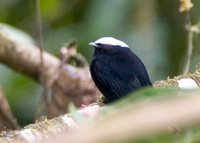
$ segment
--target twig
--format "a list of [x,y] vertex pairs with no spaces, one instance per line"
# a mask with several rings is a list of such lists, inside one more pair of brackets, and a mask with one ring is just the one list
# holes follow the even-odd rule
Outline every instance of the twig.
[[183,71],[183,75],[186,75],[189,71],[191,62],[193,47],[193,33],[191,29],[192,26],[191,21],[190,11],[188,11],[190,10],[186,11],[186,22],[187,38],[187,52],[186,63]]
[[50,89],[51,87],[57,79],[58,78],[60,74],[62,69],[64,66],[70,59],[75,61],[76,62],[76,66],[79,67],[83,67],[87,66],[87,62],[86,60],[81,54],[77,53],[77,44],[75,40],[72,40],[72,41],[62,47],[60,52],[61,56],[61,62],[59,66],[55,72],[50,78],[47,84]]
[[62,48],[61,49],[61,61],[59,66],[55,72],[50,78],[47,85],[48,85],[49,88],[51,88],[51,87],[59,76],[61,72],[61,70],[70,57],[71,56],[75,53],[73,52],[69,52],[69,49],[76,50],[77,46],[77,44],[74,40],[70,42],[68,42],[70,43],[66,45]]
[[45,108],[46,108],[47,111],[49,103],[48,98],[48,89],[46,81],[46,76],[44,71],[45,69],[45,65],[43,57],[43,53],[44,49],[43,44],[42,27],[42,23],[40,9],[40,0],[36,0],[36,34],[38,46],[40,50],[40,60],[41,78],[42,88],[43,86],[42,96],[40,102],[40,106],[39,106],[36,114],[36,118],[38,118],[42,113]]
[[3,92],[3,90],[0,85],[0,131],[9,130],[20,129],[20,127],[17,122],[11,110],[8,102]]
[[76,55],[72,55],[71,58],[73,60],[76,62],[76,66],[79,67],[84,67],[88,65],[87,60],[86,62],[85,56],[84,58],[81,54],[77,53]]

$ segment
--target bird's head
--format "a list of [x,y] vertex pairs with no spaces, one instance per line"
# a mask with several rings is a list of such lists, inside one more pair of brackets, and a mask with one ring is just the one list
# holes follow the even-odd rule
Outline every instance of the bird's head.
[[93,46],[97,48],[109,48],[118,47],[129,48],[129,46],[125,43],[119,40],[112,37],[103,37],[99,39],[98,39],[94,42],[89,43],[89,45]]

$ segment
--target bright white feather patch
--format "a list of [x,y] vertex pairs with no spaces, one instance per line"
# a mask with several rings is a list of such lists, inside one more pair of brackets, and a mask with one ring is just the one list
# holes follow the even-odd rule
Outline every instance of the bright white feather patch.
[[115,46],[128,47],[126,48],[130,47],[125,43],[119,40],[112,37],[103,37],[99,39],[94,42],[95,44],[99,44],[97,43],[102,44],[106,44]]

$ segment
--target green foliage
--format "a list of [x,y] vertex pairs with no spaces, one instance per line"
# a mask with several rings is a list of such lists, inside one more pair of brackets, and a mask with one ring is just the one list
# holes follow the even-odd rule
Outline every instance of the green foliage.
[[104,112],[102,113],[109,114],[113,112],[117,112],[119,108],[120,109],[129,106],[134,105],[134,103],[142,101],[147,102],[154,101],[152,100],[157,100],[159,102],[161,100],[166,99],[172,96],[181,94],[182,93],[189,93],[194,91],[192,90],[182,90],[178,88],[155,88],[147,87],[149,88],[144,88],[133,93],[125,97],[120,100],[108,105],[108,109],[104,110]]
[[[88,107],[86,114],[86,115],[80,112],[72,112],[71,115],[75,120],[77,123],[85,125],[85,124],[94,126],[93,125],[97,124],[97,126],[106,124],[108,128],[110,126],[105,122],[109,121],[107,122],[114,120],[114,123],[116,118],[123,119],[125,118],[121,118],[121,116],[126,116],[126,118],[130,117],[124,112],[126,112],[126,110],[131,117],[130,113],[134,115],[135,112],[130,112],[130,111],[135,109],[137,115],[138,111],[137,106],[136,107],[134,106],[139,104],[141,108],[149,103],[155,102],[165,101],[165,99],[170,98],[173,96],[181,96],[190,95],[195,94],[193,93],[199,94],[199,90],[181,90],[177,88],[146,88],[134,93],[129,95],[129,96],[124,97],[124,99],[115,102],[115,103],[105,106],[98,117],[99,121],[95,118],[88,118],[87,113],[93,114],[92,113]],[[120,142],[135,143],[174,143],[180,142],[187,143],[192,143],[199,142],[200,140],[200,131],[199,126],[193,126],[186,128],[177,127],[176,124],[170,123],[167,122],[166,125],[167,131],[166,131],[152,135],[147,135],[146,137],[142,137],[135,139],[129,139],[132,137],[128,134],[127,138],[125,133],[122,141],[121,139]],[[125,124],[127,124],[124,126],[131,124],[123,121],[118,125],[117,125],[119,128]],[[126,132],[125,129],[123,127],[122,131]],[[146,119],[144,120],[148,120],[148,115]],[[118,140],[118,137],[116,137],[116,140]],[[149,131],[149,127],[148,125],[148,129]],[[141,132],[141,136],[143,136],[142,134]],[[103,122],[104,124],[101,123]],[[112,124],[111,127],[113,126]],[[134,125],[133,128],[134,130]]]
[[[189,95],[192,93],[199,93],[199,90],[182,90],[178,88],[147,88],[138,91],[132,94],[131,94],[123,99],[116,102],[112,104],[107,107],[102,111],[102,115],[105,117],[109,117],[116,118],[120,116],[121,116],[119,111],[123,109],[138,103],[145,103],[143,104],[153,101],[158,101],[156,102],[162,101],[173,96],[183,96],[188,94]],[[152,143],[174,143],[178,142],[191,143],[199,142],[200,140],[200,128],[197,126],[189,128],[176,128],[176,127],[172,125],[171,128],[169,125],[169,131],[155,135],[148,136],[143,138],[125,141],[124,142],[130,143],[134,142],[135,143],[147,143],[145,142]],[[145,119],[148,120],[148,119],[149,118]]]
[[117,106],[121,106],[133,103],[137,101],[145,100],[150,99],[161,98],[161,99],[175,94],[179,92],[181,92],[183,91],[177,88],[155,88],[147,87],[149,88],[145,88],[141,90],[136,91],[136,92],[129,95],[116,103],[114,103],[114,107]]
[[[159,135],[151,136],[141,139],[135,141],[135,139],[134,142],[135,143],[148,143],[146,142],[151,143],[178,143],[176,142],[185,143],[196,143],[200,141],[200,132],[199,127],[194,128],[184,129],[178,131],[177,133],[173,132],[164,133]],[[126,142],[128,143],[132,143],[133,141],[129,140],[129,141]]]

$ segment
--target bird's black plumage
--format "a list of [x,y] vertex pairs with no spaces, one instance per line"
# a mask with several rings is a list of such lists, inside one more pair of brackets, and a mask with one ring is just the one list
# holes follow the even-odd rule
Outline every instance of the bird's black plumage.
[[101,91],[105,98],[105,103],[109,103],[114,101],[142,87],[147,86],[151,86],[151,82],[150,82],[148,74],[144,65],[140,59],[127,47],[121,47],[125,45],[115,45],[109,44],[109,40],[107,43],[96,43],[90,44],[95,47],[95,51],[93,57],[90,67],[90,69],[91,75],[96,85],[100,91]]

